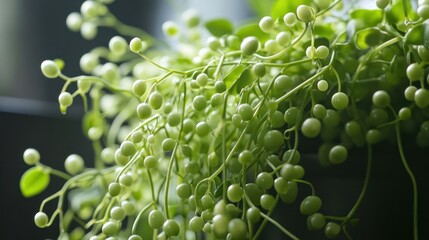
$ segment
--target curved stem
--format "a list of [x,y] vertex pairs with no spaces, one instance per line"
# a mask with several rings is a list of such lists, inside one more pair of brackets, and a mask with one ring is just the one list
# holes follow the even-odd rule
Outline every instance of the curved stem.
[[399,121],[395,126],[396,136],[398,148],[402,163],[412,183],[413,193],[413,238],[414,240],[418,240],[419,237],[418,232],[418,194],[417,183],[414,175],[408,164],[404,153],[401,139]]

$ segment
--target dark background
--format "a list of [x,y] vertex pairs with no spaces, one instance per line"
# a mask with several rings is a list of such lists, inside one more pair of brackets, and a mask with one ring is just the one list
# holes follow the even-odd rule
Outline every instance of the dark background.
[[[51,0],[25,1],[21,0],[2,0],[0,14],[0,36],[0,120],[0,145],[2,166],[0,170],[2,198],[0,212],[4,222],[0,226],[0,239],[55,239],[58,233],[55,226],[45,229],[38,229],[33,222],[33,217],[43,199],[60,188],[63,181],[53,178],[49,188],[40,195],[27,199],[22,196],[19,190],[19,178],[29,168],[22,160],[22,153],[28,146],[40,150],[43,162],[55,168],[63,169],[63,161],[70,153],[78,153],[91,163],[91,143],[83,137],[80,117],[83,111],[77,104],[64,116],[60,114],[56,100],[63,83],[60,79],[45,79],[40,72],[40,64],[44,59],[63,58],[66,63],[65,73],[71,75],[80,74],[78,63],[80,55],[98,45],[107,45],[109,38],[115,33],[108,30],[100,30],[100,37],[94,40],[86,41],[81,38],[79,33],[70,32],[65,25],[65,18],[70,12],[79,10],[81,1]],[[361,218],[360,225],[349,228],[351,235],[358,239],[411,239],[412,223],[412,200],[411,183],[402,166],[395,147],[390,145],[388,148],[379,147],[374,160],[373,172],[367,194],[356,216]],[[352,157],[344,165],[326,169],[319,167],[314,155],[303,156],[302,164],[306,167],[308,179],[314,183],[317,192],[325,202],[321,211],[336,215],[346,215],[357,198],[362,187],[366,161],[365,148],[352,151]],[[162,22],[177,16],[168,1],[149,1],[127,0],[113,4],[111,9],[123,21],[143,28],[158,37],[162,37],[159,30]],[[428,150],[415,147],[413,140],[409,138],[406,153],[419,185],[420,221],[421,239],[429,239],[427,228],[429,224],[428,205],[428,182],[425,178],[429,163]],[[274,218],[284,222],[288,229],[304,239],[322,239],[321,232],[309,232],[305,230],[305,218],[298,213],[299,201],[293,205],[280,207],[275,213]],[[222,14],[237,20],[242,19],[250,13],[248,9],[241,9],[242,15],[232,14],[231,6]],[[265,233],[266,239],[280,239],[284,237],[277,229],[269,227]],[[309,189],[302,185],[298,199],[301,199],[310,193]],[[316,149],[317,142],[310,142],[304,147],[311,152]],[[206,0],[198,6],[204,9],[210,8]]]

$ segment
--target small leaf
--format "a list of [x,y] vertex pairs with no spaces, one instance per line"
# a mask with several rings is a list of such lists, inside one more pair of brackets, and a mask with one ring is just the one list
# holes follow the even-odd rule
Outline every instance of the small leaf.
[[22,176],[20,182],[20,189],[24,197],[31,197],[36,195],[45,190],[48,185],[49,185],[50,177],[49,173],[48,173],[41,168],[42,167],[35,166],[35,167],[28,169]]
[[296,10],[299,5],[311,5],[312,1],[308,0],[276,0],[273,6],[271,15],[274,19],[281,18],[287,13],[290,12],[296,13]]
[[220,18],[218,19],[214,19],[209,21],[205,23],[205,26],[207,29],[213,36],[220,37],[227,34],[231,34],[232,33],[234,28],[232,23],[228,20],[226,19]]
[[375,46],[376,45],[381,41],[382,35],[378,29],[374,28],[368,28],[360,31],[356,33],[355,42],[356,47],[361,50],[364,50],[371,46]]
[[228,73],[227,74],[224,79],[224,82],[228,91],[233,86],[234,82],[238,79],[245,69],[246,68],[242,65],[237,65]]
[[251,71],[250,72],[249,68],[246,68],[242,73],[235,83],[234,83],[232,88],[229,90],[231,90],[236,93],[240,93],[241,90],[247,86],[252,83],[255,78]]
[[415,45],[420,45],[427,44],[427,41],[429,41],[429,24],[424,24],[416,26],[408,31],[405,36],[405,43]]
[[417,20],[418,18],[417,14],[413,9],[411,5],[410,1],[394,1],[391,8],[386,9],[386,18],[389,24],[394,25],[401,25],[406,19],[404,12],[404,3],[405,3],[407,11],[408,17],[412,20]]
[[266,33],[262,32],[258,24],[247,24],[249,25],[245,25],[239,28],[235,31],[235,35],[243,39],[246,37],[250,36],[254,36],[258,38],[261,43],[263,43],[270,38],[270,35]]
[[381,23],[383,15],[383,11],[380,9],[359,9],[352,11],[350,14],[351,18],[354,19],[361,21],[364,23],[365,27],[372,27],[376,26],[380,23]]

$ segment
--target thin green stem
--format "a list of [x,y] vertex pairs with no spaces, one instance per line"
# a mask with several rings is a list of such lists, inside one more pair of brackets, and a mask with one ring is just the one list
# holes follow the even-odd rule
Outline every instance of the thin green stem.
[[397,141],[398,148],[402,163],[412,183],[413,193],[413,238],[414,240],[418,240],[419,239],[418,228],[418,192],[417,183],[414,175],[412,171],[409,166],[404,153],[401,137],[400,132],[400,126],[398,121],[395,126],[396,137]]

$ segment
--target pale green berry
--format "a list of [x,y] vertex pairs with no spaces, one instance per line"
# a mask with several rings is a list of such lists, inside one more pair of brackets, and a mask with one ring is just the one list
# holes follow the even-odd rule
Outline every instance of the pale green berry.
[[55,78],[59,76],[60,72],[60,70],[58,66],[54,61],[50,60],[44,60],[41,64],[41,70],[44,76],[48,78]]
[[127,47],[128,45],[126,41],[123,37],[119,36],[115,36],[111,38],[108,45],[111,52],[115,54],[120,55],[124,54],[127,50]]
[[84,162],[83,158],[79,155],[75,154],[70,154],[66,159],[64,163],[65,170],[70,174],[73,175],[75,175],[80,172],[84,169]]
[[314,10],[312,7],[305,5],[299,5],[297,8],[296,12],[298,19],[306,23],[313,21],[315,17]]
[[289,26],[291,26],[295,25],[297,21],[297,17],[295,13],[291,12],[285,14],[283,19],[285,24]]
[[58,100],[61,106],[67,107],[71,106],[73,102],[73,98],[71,94],[67,92],[63,92],[59,95]]
[[268,16],[264,16],[259,22],[259,26],[262,31],[268,33],[273,30],[274,26],[274,22],[272,18],[273,17]]
[[79,31],[83,22],[83,20],[81,14],[77,12],[73,12],[69,14],[66,19],[66,24],[68,28],[72,31],[76,31],[75,32]]
[[315,54],[316,57],[320,59],[324,59],[328,57],[329,53],[329,48],[323,45],[322,45],[318,47],[317,48]]
[[198,26],[200,22],[200,17],[197,11],[193,9],[189,9],[184,12],[183,13],[181,16],[182,21],[190,28],[192,28]]
[[23,154],[23,159],[25,163],[29,165],[33,165],[40,161],[40,155],[38,151],[36,149],[32,148],[29,148],[25,150]]
[[137,37],[136,37],[132,39],[129,44],[129,47],[131,51],[137,53],[143,49],[143,44],[141,39]]
[[47,215],[45,215],[47,214],[43,212],[39,212],[35,214],[34,219],[35,225],[40,228],[43,228],[47,226],[48,222],[48,220],[49,220]]
[[240,48],[243,54],[248,56],[251,55],[257,51],[259,47],[259,43],[260,45],[258,38],[257,38],[253,36],[249,36],[251,37],[246,37],[242,42]]
[[177,23],[176,23],[172,21],[167,21],[163,23],[162,28],[163,31],[166,36],[171,37],[172,37],[178,34],[178,27]]
[[95,38],[98,32],[97,30],[97,26],[92,22],[85,22],[81,25],[80,32],[83,38],[87,40],[91,40]]

